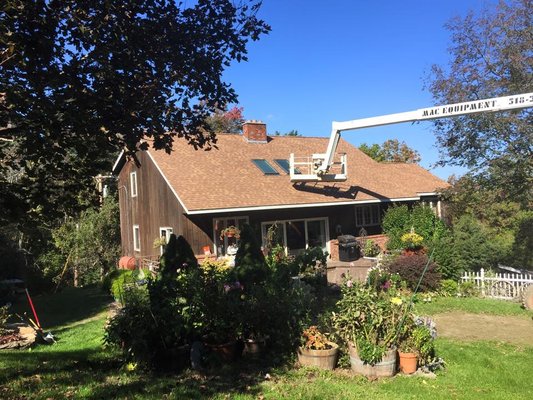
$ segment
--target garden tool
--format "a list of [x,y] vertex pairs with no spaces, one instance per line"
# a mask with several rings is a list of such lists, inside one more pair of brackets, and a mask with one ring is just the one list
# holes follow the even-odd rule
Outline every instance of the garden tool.
[[55,343],[55,339],[51,332],[45,333],[42,328],[35,309],[33,302],[29,293],[28,289],[26,287],[25,291],[31,308],[35,319],[35,321],[28,317],[28,319],[32,325],[32,326],[36,331],[41,339],[46,343],[50,344]]

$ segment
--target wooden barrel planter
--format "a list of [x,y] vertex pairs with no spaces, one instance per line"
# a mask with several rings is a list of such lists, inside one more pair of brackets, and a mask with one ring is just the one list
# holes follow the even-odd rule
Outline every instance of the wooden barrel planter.
[[369,377],[390,377],[394,376],[396,372],[397,353],[396,348],[387,350],[380,362],[373,365],[363,362],[359,357],[356,346],[349,342],[349,352],[352,371],[358,374]]
[[338,345],[334,343],[329,343],[332,345],[332,349],[320,350],[306,349],[301,346],[298,350],[298,360],[301,365],[306,366],[313,366],[328,370],[333,370],[336,365],[338,354]]

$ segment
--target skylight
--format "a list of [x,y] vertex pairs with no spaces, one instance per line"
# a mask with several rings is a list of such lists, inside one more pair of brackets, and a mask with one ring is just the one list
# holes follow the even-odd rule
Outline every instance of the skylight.
[[[284,171],[288,174],[290,173],[290,164],[288,160],[286,159],[274,159],[275,163]],[[296,167],[294,173],[297,174],[301,174],[301,173]]]
[[279,175],[278,171],[273,167],[264,159],[253,159],[252,162],[266,175]]

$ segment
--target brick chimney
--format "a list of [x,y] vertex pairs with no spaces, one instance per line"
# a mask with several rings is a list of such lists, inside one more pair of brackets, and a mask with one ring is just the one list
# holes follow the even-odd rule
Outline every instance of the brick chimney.
[[243,125],[243,135],[245,139],[249,142],[256,143],[267,143],[267,139],[266,124],[261,121],[255,120],[247,120]]

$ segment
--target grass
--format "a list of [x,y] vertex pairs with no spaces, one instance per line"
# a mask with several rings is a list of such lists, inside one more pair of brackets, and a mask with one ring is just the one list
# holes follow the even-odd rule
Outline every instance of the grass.
[[533,314],[530,310],[525,310],[520,304],[516,302],[474,297],[463,298],[457,297],[436,297],[431,302],[427,303],[420,302],[415,305],[415,310],[421,314],[430,315],[453,311],[460,311],[468,313],[510,316],[518,316],[526,318],[531,318]]
[[[274,369],[259,361],[226,366],[207,374],[200,374],[190,371],[179,374],[159,374],[138,370],[128,372],[123,368],[118,352],[102,348],[102,335],[106,317],[106,307],[109,299],[94,288],[66,291],[54,296],[34,298],[42,322],[46,321],[59,339],[55,345],[39,345],[30,351],[0,351],[0,399],[56,399],[60,398],[87,399],[193,399],[201,398],[231,399],[406,399],[421,398],[446,399],[529,399],[533,390],[533,348],[486,341],[461,342],[440,338],[436,342],[439,353],[447,362],[447,369],[438,373],[437,379],[397,376],[391,379],[372,381],[352,375],[348,370],[324,371],[294,368],[290,365]],[[517,304],[479,299],[463,299],[443,298],[428,304],[417,304],[417,309],[429,314],[455,310],[470,312],[486,312],[499,315],[527,315]],[[271,379],[265,380],[265,373],[270,373]]]

